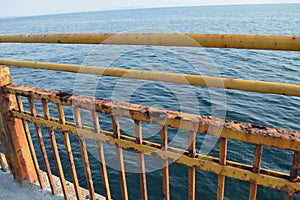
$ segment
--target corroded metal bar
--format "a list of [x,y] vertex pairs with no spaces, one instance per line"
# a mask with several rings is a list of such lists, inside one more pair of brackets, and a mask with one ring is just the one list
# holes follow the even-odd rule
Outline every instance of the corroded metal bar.
[[[122,147],[116,145],[116,153],[118,160],[119,172],[121,189],[122,195],[122,199],[124,200],[128,200],[128,193],[126,179],[124,163]],[[120,127],[119,123],[118,118],[117,116],[112,115],[112,123],[114,135],[115,138],[120,139],[121,136],[120,131]]]
[[[262,152],[263,146],[261,145],[256,145],[254,156],[253,165],[253,172],[255,173],[259,173],[260,171],[260,165],[262,156]],[[257,184],[254,182],[250,182],[250,189],[249,200],[256,200],[257,188]]]
[[[38,178],[39,184],[42,190],[43,188],[44,190],[45,185],[42,174],[42,171],[40,170],[36,154],[32,140],[30,131],[28,125],[28,124],[26,120],[22,120],[23,125],[27,140],[31,155],[34,165],[35,170]],[[24,109],[22,99],[20,95],[16,95],[16,98],[18,106],[20,112],[24,112]]]
[[[220,138],[220,146],[219,159],[219,163],[222,165],[226,165],[227,146],[227,139],[225,138]],[[218,188],[217,199],[219,200],[223,200],[224,198],[224,194],[225,180],[225,176],[221,175],[219,175],[218,178]]]
[[[75,192],[77,199],[77,200],[81,200],[82,198],[79,184],[77,174],[73,156],[68,131],[66,130],[61,130],[63,134],[64,140],[64,142],[68,159],[70,165],[71,173],[73,181]],[[63,126],[65,126],[66,122],[63,108],[61,104],[57,103],[56,105],[57,107],[59,119],[59,123]],[[57,128],[52,127],[52,128],[57,129]],[[47,127],[49,127],[48,125]]]
[[293,195],[289,194],[287,194],[285,200],[293,200]]
[[[196,168],[194,167],[189,167],[188,172],[188,199],[191,200],[195,200],[196,188]],[[189,154],[189,157],[195,157],[196,153],[196,132],[190,131],[189,130],[188,137],[188,142],[189,146],[188,150]]]
[[[144,154],[142,153],[138,153],[138,161],[140,172],[140,183],[141,195],[143,200],[147,200],[148,198],[147,190],[146,175],[145,162],[144,158]],[[141,121],[136,121],[135,119],[134,123],[135,127],[136,143],[139,144],[143,144],[142,131]]]
[[246,142],[254,144],[264,144],[264,146],[268,146],[295,151],[300,151],[300,132],[287,130],[280,128],[273,128],[251,124],[251,123],[240,122],[229,120],[223,120],[215,118],[184,113],[175,111],[171,111],[145,106],[120,102],[104,100],[91,97],[74,95],[60,92],[52,90],[48,90],[12,84],[3,88],[4,92],[14,94],[18,94],[26,96],[32,96],[33,98],[41,100],[43,98],[51,102],[71,106],[74,102],[79,107],[89,110],[95,110],[107,114],[115,113],[116,115],[163,126],[168,126],[185,130],[193,130],[196,125],[198,133],[209,134],[214,136]]
[[[57,194],[58,191],[57,191],[52,174],[50,165],[47,154],[44,142],[40,125],[36,123],[34,123],[35,128],[37,135],[42,156],[46,170],[48,179],[50,184],[51,190],[53,194]],[[37,114],[34,102],[34,99],[30,96],[28,96],[28,101],[30,108],[31,113],[33,117],[37,117]]]
[[292,167],[290,173],[290,180],[293,181],[297,179],[299,171],[300,163],[300,153],[299,151],[295,151],[294,154],[293,162]]
[[[146,155],[155,156],[159,157],[163,159],[169,159],[177,163],[185,165],[188,167],[197,167],[200,169],[214,173],[230,177],[241,180],[246,181],[256,180],[257,184],[286,191],[292,193],[300,190],[300,186],[299,182],[295,183],[287,180],[262,174],[256,174],[250,171],[233,167],[227,165],[223,166],[218,163],[207,161],[200,158],[192,158],[186,155],[184,155],[147,146],[143,145],[139,145],[134,142],[112,137],[110,137],[99,135],[95,136],[94,132],[82,129],[80,131],[83,137],[90,139],[96,137],[100,139],[101,137],[103,141],[117,146],[121,148],[142,152]],[[155,154],[152,153],[155,152]]]
[[[95,200],[96,200],[94,189],[94,188],[90,166],[88,158],[88,155],[86,147],[85,138],[82,136],[81,136],[79,132],[78,137],[81,151],[86,177],[87,182],[89,190],[90,195],[90,199]],[[81,129],[82,129],[83,126],[82,125],[79,108],[75,107],[73,107],[74,121],[75,119],[76,128]]]
[[151,33],[147,34],[131,33],[122,33],[120,34],[112,33],[110,34],[30,34],[4,35],[0,35],[0,42],[27,43],[44,43],[87,44],[108,44],[131,45],[144,45],[167,46],[187,46],[200,47],[223,48],[257,49],[274,50],[283,50],[300,51],[300,36],[263,35],[247,34],[187,34],[165,33]]
[[[57,146],[57,144],[53,128],[48,127],[48,132],[52,147],[56,164],[57,167],[60,180],[62,189],[63,190],[64,198],[67,200],[68,198],[68,192],[67,188],[64,174],[63,170],[59,153]],[[47,101],[43,99],[42,101],[42,105],[44,113],[45,120],[49,120],[51,119]]]
[[[106,197],[107,200],[111,200],[111,195],[109,183],[107,172],[105,157],[104,152],[103,143],[99,140],[97,140],[97,145],[100,161],[101,171],[103,184],[104,186]],[[94,111],[92,111],[92,119],[94,128],[94,132],[97,134],[102,134],[100,126],[98,113]]]
[[10,71],[8,67],[0,65],[0,141],[2,145],[2,149],[6,157],[7,163],[9,167],[11,172],[16,180],[23,184],[30,183],[37,181],[37,176],[35,172],[34,164],[31,157],[30,149],[26,140],[26,134],[21,120],[12,118],[8,115],[10,110],[14,109],[18,109],[15,95],[5,94],[2,89],[5,86],[11,84],[12,80],[11,81]]
[[[163,159],[162,162],[162,172],[163,192],[164,200],[169,200],[170,198],[169,178],[169,170],[168,159]],[[168,146],[168,134],[167,127],[165,126],[161,126],[160,129],[160,133],[161,149],[165,151],[168,151],[169,147]]]
[[[43,119],[43,115],[36,118],[32,117],[29,113],[21,113],[17,111],[11,111],[11,116],[19,119],[23,119],[30,122],[34,122],[47,127],[51,127],[57,130],[64,131],[68,131],[69,133],[77,135],[76,125],[72,122],[68,122],[64,125],[60,124],[58,119],[52,118],[50,122]],[[274,171],[266,169],[260,169],[260,173],[266,175],[284,179],[289,181],[290,174],[282,173],[283,172]],[[240,163],[227,160],[226,165],[249,171],[253,171],[253,166]],[[219,158],[217,158],[200,154],[196,154],[196,157],[210,162],[219,163]],[[171,152],[176,153],[182,155],[188,155],[188,151],[168,146],[167,150]],[[143,145],[154,148],[161,149],[162,145],[144,140]],[[122,139],[126,141],[135,142],[136,138],[124,135],[122,135]],[[108,131],[102,130],[102,134],[105,136],[113,137],[115,134]],[[91,136],[87,139],[106,141],[97,137],[92,137]],[[84,130],[94,131],[94,129],[90,127],[84,126]],[[300,182],[300,177],[298,177],[296,182]]]
[[70,64],[61,64],[41,62],[34,62],[11,60],[0,60],[0,64],[4,64],[10,66],[29,68],[52,70],[59,71],[79,73],[86,74],[91,74],[105,76],[111,76],[115,77],[135,79],[156,81],[190,85],[221,88],[228,89],[248,91],[255,92],[267,93],[291,96],[300,96],[300,85],[292,84],[285,84],[281,83],[246,80],[237,79],[229,78],[223,78],[207,76],[203,76],[186,74],[179,74],[163,72],[148,71],[142,70],[135,70],[119,68],[111,68],[96,66],[85,66]]
[[[294,153],[293,162],[290,173],[290,177],[289,180],[292,181],[296,181],[297,183],[299,170],[300,164],[300,153],[299,151],[295,151]],[[294,195],[294,193],[287,193],[286,195],[286,199],[288,200],[292,200]]]
[[[219,164],[219,159],[197,153],[195,158],[188,157],[188,152],[172,147],[168,147],[167,150],[161,149],[161,145],[145,141],[143,141],[143,145],[137,145],[135,141],[137,140],[128,136],[122,136],[122,139],[115,138],[113,133],[106,131],[101,131],[105,134],[95,134],[93,128],[84,127],[80,132],[81,136],[93,140],[100,140],[103,142],[118,146],[122,148],[138,152],[142,152],[146,155],[159,157],[164,160],[169,159],[177,163],[192,167],[197,166],[199,169],[222,175],[241,180],[250,182],[256,180],[257,185],[262,185],[267,187],[274,188],[285,191],[289,193],[293,193],[300,190],[300,180],[299,176],[296,182],[289,181],[289,174],[265,169],[260,169],[260,174],[252,173],[253,167],[245,164],[229,161],[227,160],[225,167]],[[66,123],[66,125],[60,124],[53,119],[50,122],[42,118],[35,118],[30,115],[21,113],[17,111],[12,111],[10,116],[17,118],[22,119],[42,125],[50,126],[57,130],[68,131],[76,135],[78,130],[72,123]]]

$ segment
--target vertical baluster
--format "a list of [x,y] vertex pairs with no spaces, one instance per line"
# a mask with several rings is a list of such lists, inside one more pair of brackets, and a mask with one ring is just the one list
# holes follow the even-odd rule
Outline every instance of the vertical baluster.
[[[46,150],[43,139],[41,128],[39,124],[34,123],[34,124],[38,138],[39,144],[42,154],[42,156],[46,170],[47,174],[51,189],[53,194],[57,194],[57,190],[54,182],[52,174],[51,169],[48,158]],[[29,96],[28,99],[29,104],[30,106],[31,114],[35,117],[37,117],[37,114],[36,109],[34,104],[34,100],[33,98]]]
[[[170,198],[169,178],[169,174],[168,161],[169,160],[166,159],[162,160],[162,170],[163,186],[163,190],[164,200],[169,200]],[[167,151],[168,147],[168,133],[167,128],[166,126],[162,126],[160,132],[161,148]]]
[[[195,198],[195,192],[196,186],[195,181],[196,171],[195,167],[189,167],[188,172],[188,199],[190,200],[194,200]],[[189,152],[189,156],[191,157],[195,157],[196,153],[196,132],[190,131],[189,131],[188,135],[188,139],[189,149],[188,147]]]
[[[32,140],[30,132],[28,125],[28,123],[24,120],[22,120],[23,125],[25,134],[26,134],[26,139],[27,137],[28,144],[33,161],[36,173],[37,173],[38,180],[41,188],[44,189],[45,186],[44,181],[42,175],[42,171],[40,170],[36,154]],[[17,95],[16,96],[19,111],[24,113],[24,109],[22,100],[21,96]]]
[[[97,146],[99,154],[101,170],[102,175],[102,179],[105,191],[106,197],[107,200],[111,200],[111,195],[109,183],[107,172],[105,157],[104,152],[103,144],[101,141],[97,141]],[[92,113],[92,117],[94,128],[94,132],[98,134],[101,134],[101,130],[98,116],[99,117],[97,112],[93,111]]]
[[[293,162],[290,173],[290,178],[289,176],[290,181],[295,181],[298,177],[299,170],[300,164],[300,153],[299,151],[295,151],[294,153]],[[286,200],[292,200],[293,198],[293,194],[286,194]]]
[[290,180],[293,181],[296,179],[297,179],[299,171],[300,161],[300,153],[299,151],[295,151],[294,154],[292,167],[290,173]]
[[[70,165],[71,173],[74,185],[76,196],[78,200],[81,200],[82,198],[79,184],[75,165],[71,147],[69,135],[67,131],[63,131],[64,142],[68,159]],[[63,108],[61,104],[57,103],[57,107],[60,123],[64,125],[66,124],[66,122]]]
[[[84,167],[87,181],[90,195],[90,199],[95,200],[96,198],[95,196],[93,183],[92,176],[89,163],[85,140],[84,138],[80,136],[80,132],[78,136],[78,137],[80,145]],[[76,126],[78,129],[82,129],[83,128],[80,115],[80,111],[79,108],[73,107],[74,118],[75,120]]]
[[[222,165],[226,165],[227,146],[227,139],[225,138],[220,138],[220,146],[219,159],[219,163]],[[217,199],[219,200],[223,200],[224,198],[224,192],[225,180],[225,176],[223,175],[218,175],[218,190]]]
[[[146,177],[145,162],[144,157],[144,153],[138,153],[138,161],[140,172],[140,186],[142,198],[143,200],[147,200],[148,199],[147,190]],[[141,121],[134,120],[135,127],[136,141],[137,144],[142,144],[143,142],[142,134],[142,130]]]
[[293,194],[286,194],[286,196],[285,200],[293,200]]
[[[57,146],[56,140],[53,128],[48,128],[48,132],[52,147],[56,164],[58,171],[61,184],[63,192],[65,199],[68,199],[68,193],[65,179],[63,169],[62,167],[60,158],[59,153]],[[50,120],[50,114],[47,101],[44,99],[42,99],[42,105],[44,113],[44,117],[46,120]]]
[[[116,146],[116,152],[118,160],[119,170],[121,187],[122,195],[123,200],[128,200],[128,194],[126,180],[124,163],[123,154],[122,148]],[[120,134],[120,128],[118,118],[117,116],[113,116],[112,114],[112,124],[114,133],[114,137],[120,139],[121,135]]]
[[[262,154],[262,147],[264,146],[260,145],[256,145],[254,156],[253,167],[253,172],[255,173],[259,173],[260,170],[260,166]],[[256,199],[257,189],[257,184],[255,183],[250,183],[250,191],[249,200],[254,200]]]

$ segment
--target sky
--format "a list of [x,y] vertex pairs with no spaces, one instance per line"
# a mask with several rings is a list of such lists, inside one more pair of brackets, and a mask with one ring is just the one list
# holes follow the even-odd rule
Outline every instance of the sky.
[[300,3],[300,0],[205,0],[207,1],[201,0],[112,0],[108,1],[94,0],[0,0],[0,18],[5,17],[26,16],[43,15],[50,14],[67,13],[78,12],[95,11],[106,10],[119,9],[136,8],[167,7],[190,6],[213,5],[220,5],[243,4],[265,4],[292,3]]

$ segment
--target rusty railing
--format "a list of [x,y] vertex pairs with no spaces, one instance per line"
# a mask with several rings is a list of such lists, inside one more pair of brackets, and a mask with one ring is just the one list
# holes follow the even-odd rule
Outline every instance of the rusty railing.
[[[217,199],[224,199],[225,179],[227,177],[249,182],[250,186],[249,199],[256,199],[258,185],[281,190],[286,192],[286,199],[292,199],[300,190],[300,178],[298,174],[300,162],[300,132],[277,128],[258,126],[250,123],[225,120],[210,117],[159,109],[140,105],[105,100],[92,97],[63,93],[58,91],[13,84],[10,77],[9,68],[3,65],[19,67],[76,72],[80,69],[80,73],[169,82],[201,86],[220,87],[219,81],[223,83],[223,88],[292,96],[300,96],[300,85],[211,77],[204,77],[193,75],[120,69],[114,68],[107,69],[98,67],[5,60],[0,60],[1,67],[0,72],[0,103],[1,107],[0,122],[1,131],[0,138],[9,167],[15,178],[22,183],[37,183],[44,189],[45,179],[39,165],[28,123],[33,123],[35,129],[48,181],[54,194],[58,193],[57,185],[54,181],[43,138],[41,127],[47,128],[60,181],[60,187],[66,200],[70,198],[70,190],[67,186],[57,145],[55,131],[61,131],[72,176],[73,190],[77,199],[83,198],[76,171],[69,135],[77,135],[81,153],[90,199],[96,199],[92,176],[85,139],[95,140],[99,153],[102,178],[106,198],[111,199],[110,183],[108,178],[105,160],[103,143],[107,143],[116,147],[122,196],[125,200],[129,198],[127,186],[123,156],[123,149],[137,152],[140,175],[140,187],[142,199],[148,199],[147,188],[145,155],[157,157],[162,160],[162,178],[164,199],[170,199],[169,176],[168,160],[188,167],[188,199],[196,199],[196,169],[207,171],[218,175],[218,184]],[[220,35],[194,35],[189,35],[204,47],[288,50],[300,51],[300,41],[299,36]],[[0,35],[0,42],[79,43],[99,43],[114,35],[106,34],[74,35]],[[271,147],[295,152],[291,169],[289,174],[260,167],[263,147]],[[150,34],[132,35],[128,34],[114,43],[119,44],[173,45],[186,46],[176,40],[177,34]],[[228,140],[235,140],[255,145],[253,165],[248,165],[226,159],[227,147]],[[209,134],[220,138],[219,158],[200,154],[196,150],[196,138],[198,134]],[[168,142],[168,131],[169,127],[188,131],[188,149],[169,147]],[[160,143],[151,142],[143,139],[142,122],[160,125]],[[134,127],[135,137],[125,135],[120,132],[119,116],[134,120]],[[100,125],[99,113],[110,115],[113,132],[103,130]],[[90,112],[93,126],[84,126],[81,119],[82,110]],[[64,114],[64,107],[72,107],[75,122],[67,121]],[[56,104],[58,118],[51,117],[48,103]],[[44,112],[43,115],[37,113],[35,101],[40,101]],[[25,110],[22,101],[26,97],[30,110]],[[161,43],[161,37],[168,37],[167,43]],[[188,82],[181,82],[182,77]],[[130,75],[124,77],[125,72]]]

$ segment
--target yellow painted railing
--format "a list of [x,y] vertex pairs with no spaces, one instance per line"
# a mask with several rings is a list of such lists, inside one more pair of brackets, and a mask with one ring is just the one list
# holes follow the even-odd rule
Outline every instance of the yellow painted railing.
[[244,80],[229,78],[223,78],[207,76],[202,76],[186,74],[178,74],[163,72],[159,72],[140,70],[134,70],[118,68],[109,68],[98,66],[86,66],[70,64],[63,64],[40,62],[34,62],[11,60],[0,60],[0,64],[5,65],[25,68],[29,68],[60,71],[71,72],[85,74],[91,74],[105,76],[111,76],[115,77],[136,79],[156,81],[167,82],[181,84],[185,84],[199,86],[203,86],[221,88],[266,93],[287,95],[288,96],[300,96],[300,85],[258,81],[248,80]]
[[[218,184],[217,199],[224,199],[224,192],[225,178],[229,177],[250,183],[249,199],[256,199],[257,188],[259,185],[281,190],[286,192],[286,199],[292,199],[300,190],[300,178],[298,174],[300,162],[300,132],[291,131],[284,129],[259,126],[249,123],[226,120],[154,108],[146,106],[116,102],[85,96],[81,96],[40,88],[12,84],[9,69],[3,65],[0,69],[0,80],[1,130],[0,139],[10,167],[16,179],[22,182],[38,182],[43,189],[44,182],[37,159],[28,123],[33,123],[35,128],[44,164],[53,193],[57,193],[57,187],[53,180],[51,169],[44,142],[41,127],[47,127],[54,156],[60,179],[60,186],[66,199],[70,198],[65,179],[56,142],[55,130],[62,132],[67,155],[71,170],[74,187],[74,192],[77,199],[82,199],[80,188],[70,142],[69,135],[77,135],[83,162],[90,199],[96,199],[85,139],[95,140],[99,153],[102,177],[106,198],[111,199],[110,183],[107,174],[103,143],[107,143],[115,146],[119,167],[122,198],[129,199],[122,149],[126,149],[137,153],[140,172],[140,182],[142,199],[148,199],[146,173],[147,164],[144,159],[144,155],[159,157],[162,161],[162,178],[164,199],[170,199],[168,160],[188,167],[188,199],[196,199],[196,168],[218,174]],[[300,96],[300,85],[223,78],[136,70],[63,64],[19,61],[11,60],[0,60],[0,64],[10,66],[51,70],[138,79],[223,88],[292,96]],[[293,50],[300,51],[300,36],[238,35],[225,35],[187,34],[203,47],[284,50]],[[116,34],[68,34],[66,35],[0,35],[0,42],[84,43],[89,44],[99,44]],[[272,147],[295,152],[290,174],[283,173],[278,171],[260,168],[263,147]],[[131,44],[189,46],[177,40],[178,34],[123,34],[116,40],[110,40],[109,44]],[[255,145],[253,165],[249,165],[231,161],[226,158],[228,140],[235,140]],[[209,134],[220,138],[220,147],[219,158],[200,154],[196,152],[196,137],[200,134]],[[188,149],[170,147],[168,143],[168,127],[187,130]],[[160,125],[160,143],[150,142],[143,138],[142,122]],[[133,130],[135,137],[126,136],[120,132],[119,116],[134,120]],[[110,115],[113,132],[102,130],[100,126],[99,113]],[[89,127],[83,125],[80,116],[82,110],[90,112],[93,126]],[[64,107],[73,107],[74,122],[66,121],[64,114]],[[48,103],[56,104],[58,118],[51,118]],[[40,115],[36,111],[35,101],[41,101],[44,114]],[[25,111],[21,97],[27,98],[30,109]]]
[[136,45],[145,45],[168,46],[186,46],[220,48],[229,48],[252,49],[279,50],[300,51],[300,36],[263,35],[237,34],[142,34],[126,33],[124,34],[48,34],[26,35],[0,35],[0,42],[27,43],[45,43],[78,44],[103,44]]

